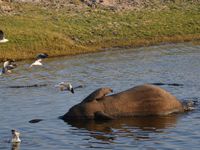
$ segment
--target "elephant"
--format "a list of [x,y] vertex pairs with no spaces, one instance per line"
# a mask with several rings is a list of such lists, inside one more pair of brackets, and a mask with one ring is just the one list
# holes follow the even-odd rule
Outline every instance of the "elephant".
[[142,84],[121,92],[115,94],[107,95],[113,90],[109,88],[100,88],[94,91],[81,102],[77,104],[70,108],[68,112],[59,118],[64,119],[64,121],[81,119],[90,120],[90,119],[95,120],[115,119],[121,117],[149,116],[163,116],[168,115],[174,113],[181,113],[185,111],[192,110],[194,103],[190,101],[185,103],[182,102],[170,93],[164,89],[158,86],[150,84]]

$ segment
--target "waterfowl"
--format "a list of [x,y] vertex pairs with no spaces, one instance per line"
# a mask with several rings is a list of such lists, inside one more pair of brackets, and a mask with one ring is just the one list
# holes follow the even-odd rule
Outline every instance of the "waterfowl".
[[20,132],[14,129],[11,130],[12,136],[11,143],[20,143],[21,141],[19,135],[20,137]]
[[4,33],[1,29],[0,31],[0,43],[4,43],[8,42],[8,39],[5,38]]
[[32,66],[42,66],[44,64],[41,63],[42,59],[38,59],[30,65],[30,69]]
[[59,87],[61,91],[71,91],[69,92],[74,93],[74,89],[71,83],[67,82],[62,82],[57,85],[55,86],[58,87]]
[[42,66],[43,64],[42,63],[42,59],[44,59],[48,57],[48,54],[44,53],[41,53],[36,56],[36,61],[31,64],[30,67],[30,68],[34,66]]
[[1,74],[10,73],[12,72],[10,71],[18,66],[14,63],[14,61],[13,60],[6,60],[3,64],[3,66]]

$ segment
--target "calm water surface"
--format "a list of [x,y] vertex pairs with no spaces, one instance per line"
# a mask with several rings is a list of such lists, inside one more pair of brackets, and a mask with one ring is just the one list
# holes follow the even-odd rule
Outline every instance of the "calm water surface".
[[[19,66],[12,74],[0,76],[0,140],[0,149],[6,150],[10,149],[33,150],[42,150],[46,149],[50,150],[83,149],[114,149],[123,150],[142,149],[146,150],[165,149],[200,149],[200,113],[198,105],[195,111],[180,115],[173,115],[165,117],[155,118],[151,117],[145,118],[122,119],[106,122],[69,122],[67,123],[57,118],[67,112],[70,107],[78,103],[89,94],[96,89],[100,87],[107,86],[113,88],[115,93],[130,88],[139,84],[159,82],[164,83],[176,83],[183,84],[183,86],[173,86],[165,85],[161,86],[182,100],[187,99],[192,99],[200,101],[200,82],[199,78],[200,72],[200,46],[193,45],[189,43],[184,44],[176,44],[126,50],[110,50],[106,52],[68,57],[49,59],[44,60],[44,66],[40,67],[28,68],[32,61],[17,62]],[[84,85],[84,87],[75,90],[75,94],[60,91],[54,86],[62,81],[69,81],[75,86]],[[12,146],[8,141],[11,137],[11,129],[17,128],[21,133],[21,139],[22,141],[20,145]],[[31,85],[33,84],[49,84],[45,87],[23,88],[8,88],[8,86],[23,85]],[[35,124],[30,124],[28,121],[36,118],[41,118],[45,120]]]

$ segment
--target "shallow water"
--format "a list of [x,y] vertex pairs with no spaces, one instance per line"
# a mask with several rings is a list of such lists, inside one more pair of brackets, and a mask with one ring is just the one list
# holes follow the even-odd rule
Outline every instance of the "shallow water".
[[[68,57],[49,59],[44,60],[44,66],[40,67],[28,68],[32,61],[26,61],[18,62],[18,68],[11,74],[0,76],[0,119],[0,149],[42,150],[43,149],[53,150],[57,149],[61,150],[72,149],[117,149],[121,150],[144,149],[152,150],[157,149],[199,149],[200,137],[200,114],[199,107],[194,111],[183,114],[157,118],[153,117],[144,118],[122,119],[106,122],[65,122],[57,118],[65,113],[69,108],[80,101],[97,88],[105,86],[113,88],[114,93],[125,90],[136,85],[146,83],[174,83],[183,84],[183,86],[162,85],[162,87],[182,100],[189,99],[200,101],[200,83],[199,79],[200,71],[200,46],[193,45],[189,43],[184,44],[175,44],[149,47],[125,50],[110,50],[105,52]],[[84,87],[75,90],[75,94],[60,91],[54,86],[62,81],[69,81],[75,86],[84,85]],[[11,129],[17,128],[21,133],[21,144],[13,146],[8,142],[11,137]],[[34,84],[48,84],[43,87],[21,88],[8,88],[9,86],[30,85]],[[45,119],[38,123],[32,124],[27,121],[36,118],[40,118]]]

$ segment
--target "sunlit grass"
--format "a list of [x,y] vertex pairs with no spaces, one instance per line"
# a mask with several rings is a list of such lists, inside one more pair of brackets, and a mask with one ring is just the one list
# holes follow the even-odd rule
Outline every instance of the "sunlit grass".
[[81,53],[94,52],[102,48],[120,46],[129,46],[133,47],[138,46],[143,46],[161,43],[162,42],[175,42],[190,41],[196,39],[200,39],[200,5],[194,3],[190,4],[184,5],[173,4],[167,5],[161,9],[160,8],[152,9],[147,8],[139,11],[115,11],[107,9],[93,9],[89,8],[77,11],[78,10],[74,10],[60,9],[62,10],[47,9],[41,6],[26,4],[21,5],[17,4],[12,5],[17,9],[24,10],[14,15],[4,15],[0,16],[0,28],[5,31],[6,35],[10,42],[0,45],[0,61],[6,58],[21,59],[33,58],[38,53],[45,52],[52,56],[72,55]]

